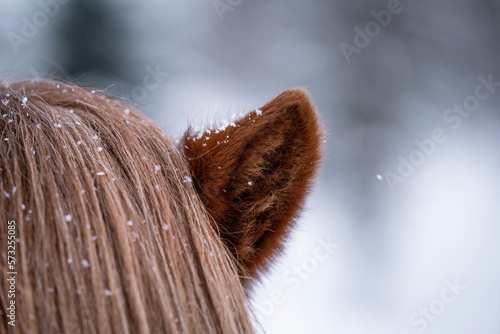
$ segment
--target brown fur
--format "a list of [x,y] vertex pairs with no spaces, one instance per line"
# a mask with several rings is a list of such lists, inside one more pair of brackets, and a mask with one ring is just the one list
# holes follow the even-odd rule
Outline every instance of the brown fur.
[[194,184],[210,214],[217,223],[222,237],[234,256],[242,265],[241,275],[255,276],[257,271],[265,267],[282,244],[283,239],[291,227],[318,168],[321,152],[322,135],[315,110],[306,93],[300,89],[292,89],[284,92],[260,109],[261,115],[255,111],[230,125],[223,131],[212,130],[204,132],[202,136],[187,132],[184,141],[184,150],[194,177]]
[[17,229],[16,328],[7,325],[7,259],[4,246],[0,260],[0,333],[249,333],[253,331],[247,297],[239,275],[256,274],[276,252],[296,216],[318,166],[321,137],[316,115],[306,94],[300,90],[287,91],[263,107],[261,116],[251,113],[223,132],[207,134],[208,140],[194,140],[186,137],[183,150],[176,147],[173,140],[143,115],[121,102],[79,87],[55,82],[20,82],[0,87],[0,100],[10,100],[0,105],[0,245],[6,245],[8,221],[15,220]]

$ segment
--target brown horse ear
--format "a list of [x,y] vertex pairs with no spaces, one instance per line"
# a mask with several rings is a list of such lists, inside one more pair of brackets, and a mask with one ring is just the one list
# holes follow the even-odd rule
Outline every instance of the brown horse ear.
[[209,213],[214,219],[225,243],[240,265],[240,275],[253,277],[268,265],[275,254],[281,249],[283,241],[297,216],[319,166],[323,133],[320,128],[316,112],[305,91],[298,89],[292,89],[284,92],[261,108],[230,124],[196,134],[188,130],[183,138],[184,152],[190,166],[193,183]]

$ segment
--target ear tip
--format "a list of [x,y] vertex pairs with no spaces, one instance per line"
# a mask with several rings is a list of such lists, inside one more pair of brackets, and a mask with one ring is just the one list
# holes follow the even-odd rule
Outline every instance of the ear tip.
[[307,88],[301,87],[293,87],[295,88],[290,88],[284,91],[282,94],[293,94],[302,95],[308,97],[309,95],[309,94],[306,89]]
[[302,88],[292,88],[286,90],[279,95],[275,100],[283,103],[283,105],[294,106],[299,113],[303,119],[307,120],[310,129],[320,137],[324,137],[324,134],[317,111],[313,103],[309,94],[306,89]]
[[321,147],[324,140],[325,135],[323,127],[321,124],[319,116],[313,102],[311,100],[310,95],[305,88],[292,88],[284,91],[268,104],[278,106],[278,110],[281,112],[288,112],[289,108],[293,108],[296,112],[294,116],[300,119],[302,124],[306,124],[301,128],[308,130],[302,135],[307,135],[311,138],[315,138],[311,141],[306,141],[311,144],[314,143],[316,149],[312,151],[317,151],[319,156],[323,155]]
[[316,122],[318,117],[315,106],[311,100],[309,93],[303,88],[292,88],[284,91],[266,105],[274,107],[273,109],[279,113],[288,112],[292,108],[298,112],[299,117],[309,120],[309,122]]
[[286,90],[279,95],[278,98],[285,99],[283,100],[293,101],[298,104],[305,107],[307,106],[311,108],[313,107],[313,103],[311,101],[309,93],[303,88],[292,88]]

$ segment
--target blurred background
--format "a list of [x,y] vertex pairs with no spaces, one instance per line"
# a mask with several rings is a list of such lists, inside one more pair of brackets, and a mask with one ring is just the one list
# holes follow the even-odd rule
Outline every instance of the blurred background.
[[190,123],[201,124],[260,106],[287,88],[304,86],[312,96],[327,132],[326,157],[322,172],[285,254],[253,292],[252,303],[259,320],[258,330],[269,333],[389,333],[400,334],[429,333],[500,333],[500,156],[498,147],[500,136],[500,1],[432,0],[346,1],[333,0],[313,1],[283,0],[268,1],[226,0],[183,1],[177,0],[68,0],[0,1],[0,78],[4,80],[60,78],[109,92],[140,108],[174,137],[179,137]]

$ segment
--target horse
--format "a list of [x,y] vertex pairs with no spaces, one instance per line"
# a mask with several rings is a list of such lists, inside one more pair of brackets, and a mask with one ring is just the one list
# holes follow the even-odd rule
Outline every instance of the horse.
[[307,93],[301,89],[289,89],[261,107],[212,127],[195,131],[191,126],[177,142],[137,109],[105,93],[62,82],[46,80],[0,83],[0,238],[2,247],[0,261],[0,333],[251,333],[255,331],[255,321],[248,297],[253,283],[265,274],[280,253],[299,216],[321,163],[323,134],[317,113]]

